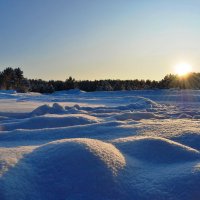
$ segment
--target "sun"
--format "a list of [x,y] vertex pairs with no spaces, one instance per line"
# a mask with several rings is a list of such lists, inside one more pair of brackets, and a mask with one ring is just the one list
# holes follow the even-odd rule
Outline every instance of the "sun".
[[180,63],[176,65],[175,68],[175,73],[180,76],[184,76],[190,73],[191,71],[192,73],[192,66],[190,64],[186,63]]

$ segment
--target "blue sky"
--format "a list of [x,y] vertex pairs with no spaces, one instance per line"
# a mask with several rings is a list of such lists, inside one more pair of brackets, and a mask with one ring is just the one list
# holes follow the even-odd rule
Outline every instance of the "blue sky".
[[31,78],[56,79],[64,80],[70,75],[77,79],[104,79],[108,78],[115,79],[153,79],[160,80],[164,75],[174,72],[173,66],[180,62],[187,62],[193,66],[194,71],[200,71],[200,44],[199,40],[200,32],[200,1],[196,0],[169,0],[165,1],[157,0],[33,0],[0,0],[0,71],[7,67],[21,67],[27,77]]

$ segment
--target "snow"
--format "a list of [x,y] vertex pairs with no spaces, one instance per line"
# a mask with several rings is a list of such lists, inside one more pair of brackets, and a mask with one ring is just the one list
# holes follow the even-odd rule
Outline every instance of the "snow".
[[156,119],[160,119],[163,117],[161,116],[153,114],[155,113],[143,112],[133,112],[129,113],[126,113],[118,115],[116,117],[117,120],[123,120],[121,121],[130,119],[134,120],[149,119],[153,118]]
[[[116,177],[120,170],[122,170],[125,165],[125,159],[121,153],[111,144],[108,144],[97,140],[87,139],[67,139],[63,140],[60,140],[43,145],[37,148],[22,159],[20,161],[11,172],[7,173],[7,177],[4,181],[4,185],[9,187],[5,188],[6,192],[6,196],[15,195],[16,199],[40,199],[96,199],[104,193],[105,198],[110,198],[109,196],[114,194],[109,194],[110,191],[115,192],[115,196],[119,195],[116,179]],[[16,183],[10,187],[10,181],[15,179]],[[24,191],[16,194],[16,189]],[[104,192],[101,189],[103,184],[105,188]],[[37,196],[38,191],[40,191],[40,195]],[[25,178],[27,182],[23,182]],[[23,190],[24,186],[27,190]],[[32,196],[33,193],[36,196]]]
[[122,138],[114,140],[114,144],[123,152],[129,155],[142,160],[150,162],[159,163],[172,163],[183,162],[192,160],[196,160],[200,158],[200,154],[198,150],[192,148],[170,140],[164,138],[158,137],[137,136],[139,137],[130,137]]
[[128,200],[137,199],[141,200],[152,199],[173,199],[184,200],[189,199],[198,200],[200,195],[200,130],[199,125],[200,121],[200,90],[158,90],[95,92],[89,93],[77,90],[55,92],[50,95],[42,95],[38,93],[19,94],[14,91],[0,91],[0,200],[7,200],[19,199],[24,200],[67,200],[93,199],[100,200]]
[[37,117],[34,117],[28,118],[22,121],[16,122],[2,123],[1,127],[1,131],[9,131],[17,129],[42,129],[46,128],[63,127],[79,125],[89,124],[98,122],[98,119],[95,117],[87,115],[81,115],[77,114],[65,115],[59,116],[61,115],[57,115],[53,114],[55,115],[45,115]]

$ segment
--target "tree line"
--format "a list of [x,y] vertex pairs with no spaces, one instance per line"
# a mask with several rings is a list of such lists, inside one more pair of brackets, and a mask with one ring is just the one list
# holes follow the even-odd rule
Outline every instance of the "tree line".
[[105,80],[93,80],[95,81],[87,80],[76,80],[73,78],[71,76],[64,81],[57,80],[53,80],[45,81],[41,79],[29,79],[24,77],[23,71],[19,68],[13,68],[9,67],[0,72],[0,90],[15,90],[18,92],[31,92],[48,93],[52,93],[56,91],[75,89],[78,89],[89,92],[96,91],[108,91],[127,90],[131,90],[154,89],[168,89],[172,88],[181,89],[200,89],[200,73],[191,73],[184,77],[180,77],[177,75],[170,74],[165,76],[162,80],[158,81],[152,80],[140,80],[136,79],[132,80],[113,80],[109,79]]

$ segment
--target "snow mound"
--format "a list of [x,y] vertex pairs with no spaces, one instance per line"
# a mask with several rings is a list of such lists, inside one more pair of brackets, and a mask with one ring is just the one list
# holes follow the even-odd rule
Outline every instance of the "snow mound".
[[69,126],[82,125],[95,123],[99,122],[98,118],[96,118],[96,117],[83,114],[60,115],[50,114],[52,115],[48,115],[38,116],[26,119],[18,122],[10,123],[6,123],[2,125],[1,126],[1,130],[6,131],[11,131],[17,129],[36,129],[49,128],[64,127]]
[[[17,166],[20,170],[21,174],[17,174],[19,170],[15,170],[16,174],[13,172],[10,173],[10,179],[15,178],[16,181],[14,185],[8,187],[11,199],[33,199],[32,194],[38,194],[37,199],[44,200],[53,200],[57,199],[61,200],[70,199],[76,200],[81,199],[114,199],[119,199],[120,194],[118,178],[118,173],[125,167],[126,163],[122,154],[111,144],[91,139],[65,139],[52,142],[38,148],[21,161]],[[22,189],[25,184],[25,187],[30,186],[28,190]],[[26,178],[26,183],[22,182],[24,175]],[[16,194],[14,194],[14,189],[20,191]]]
[[80,106],[78,105],[70,106],[66,106],[64,107],[57,103],[55,103],[51,106],[46,104],[41,106],[40,106],[34,110],[30,113],[30,116],[38,116],[48,114],[82,114],[87,113],[87,111],[81,110]]
[[156,164],[161,163],[172,163],[185,162],[200,159],[200,154],[197,150],[192,148],[173,141],[159,137],[155,137],[137,136],[139,137],[134,137],[122,138],[114,140],[114,144],[123,152],[133,157],[149,162],[156,163]]
[[122,121],[132,119],[130,120],[135,120],[150,119],[163,119],[164,117],[159,115],[153,114],[155,113],[143,112],[129,112],[131,113],[126,113],[120,114],[115,116],[116,119]]
[[87,113],[87,111],[81,110],[79,105],[75,105],[71,107],[69,106],[65,106],[65,113],[76,114],[82,114]]
[[158,103],[157,103],[154,101],[150,99],[144,97],[138,96],[137,96],[134,98],[132,97],[131,101],[136,101],[135,106],[135,108],[139,109],[146,108],[156,108],[163,107]]
[[37,115],[53,114],[60,114],[65,113],[65,111],[63,107],[57,103],[54,103],[52,106],[52,107],[48,105],[45,104],[45,105],[40,106],[31,112],[31,114],[32,116]]

